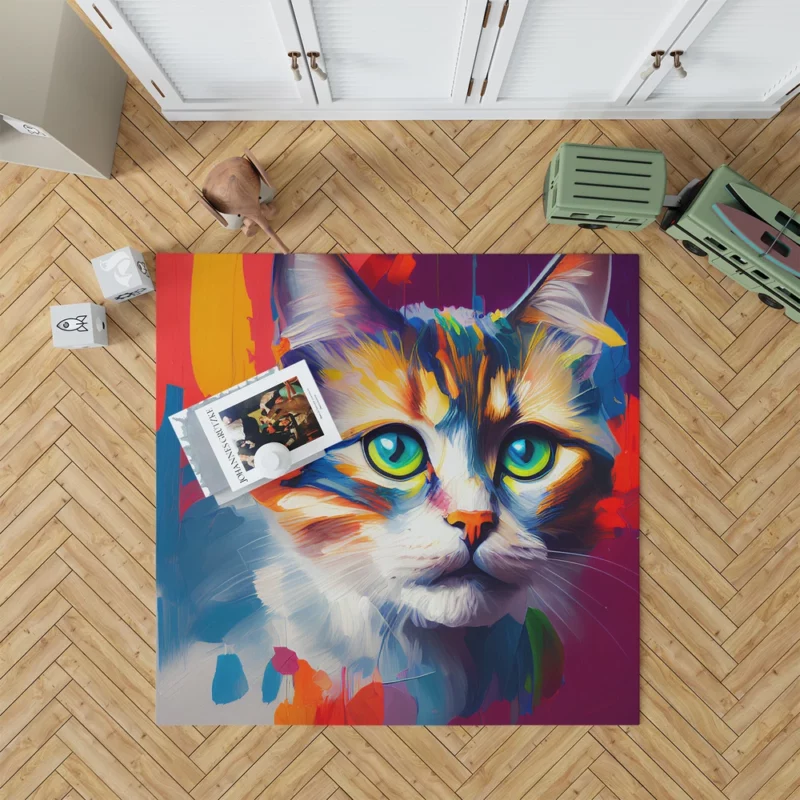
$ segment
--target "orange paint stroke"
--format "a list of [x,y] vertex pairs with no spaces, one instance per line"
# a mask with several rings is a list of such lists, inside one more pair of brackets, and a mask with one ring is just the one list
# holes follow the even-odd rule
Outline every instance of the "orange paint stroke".
[[196,382],[204,395],[211,396],[256,375],[253,359],[255,347],[251,334],[249,319],[253,314],[252,305],[245,284],[242,254],[197,254],[194,259],[191,293],[190,340],[192,364]]
[[[298,671],[292,675],[293,693],[292,699],[281,702],[274,712],[274,725],[317,725],[344,724],[371,725],[384,723],[384,688],[377,670],[373,673],[371,682],[358,688],[352,698],[348,697],[346,687],[337,697],[328,694],[333,683],[324,671],[314,671],[308,662],[300,659]],[[342,669],[342,688],[347,686],[346,671]]]

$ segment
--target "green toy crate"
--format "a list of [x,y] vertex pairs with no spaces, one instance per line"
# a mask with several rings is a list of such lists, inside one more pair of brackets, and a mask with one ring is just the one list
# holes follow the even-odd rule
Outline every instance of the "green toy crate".
[[790,319],[800,322],[800,278],[761,257],[733,232],[713,210],[713,204],[718,203],[746,210],[726,188],[728,184],[738,184],[761,190],[729,167],[724,165],[713,171],[702,181],[681,193],[679,206],[666,212],[659,227],[670,236],[681,242],[688,251],[698,256],[707,256],[712,265],[747,289],[757,293],[762,302],[772,307],[783,308]]
[[599,228],[606,227],[622,230],[639,230],[654,222],[661,211],[665,196],[667,175],[665,155],[659,151],[572,144],[562,144],[547,169],[544,188],[544,203],[546,219],[549,223],[574,224],[586,228]]

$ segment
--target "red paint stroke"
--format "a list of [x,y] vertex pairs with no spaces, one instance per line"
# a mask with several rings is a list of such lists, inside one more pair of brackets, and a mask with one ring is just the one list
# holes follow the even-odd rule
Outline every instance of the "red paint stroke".
[[410,282],[409,279],[416,265],[413,255],[405,254],[396,255],[386,277],[389,282],[395,285],[403,285]]
[[371,289],[375,289],[384,277],[391,285],[404,285],[409,283],[409,279],[416,265],[416,261],[413,255],[407,254],[389,255],[375,254],[364,257],[356,266],[348,256],[348,260],[364,282]]
[[373,682],[361,688],[346,706],[347,724],[354,725],[360,725],[383,724],[384,718],[384,688],[382,683],[373,680]]
[[372,257],[372,254],[343,254],[343,257],[354,271],[359,272],[363,264]]
[[639,460],[640,438],[639,413],[639,398],[633,395],[626,395],[626,410],[624,414],[610,419],[608,423],[610,429],[621,449],[615,461],[614,470],[614,491],[626,492],[639,487]]
[[181,486],[179,490],[179,518],[181,519],[188,508],[189,508],[196,502],[202,500],[205,496],[197,480],[195,479],[186,484]]
[[297,655],[294,651],[286,647],[276,646],[274,649],[274,655],[271,660],[272,665],[277,672],[282,675],[293,675],[299,670],[299,663]]
[[374,289],[380,281],[389,271],[392,266],[394,259],[392,256],[378,254],[369,257],[363,262],[358,272],[359,276],[370,289]]
[[639,523],[639,398],[628,394],[626,398],[626,412],[608,421],[609,427],[621,449],[615,461],[613,472],[613,491],[611,496],[598,502],[595,507],[596,519],[599,527],[609,538],[624,529],[638,529]]
[[255,346],[255,352],[251,356],[257,374],[263,372],[275,366],[276,360],[273,350],[274,332],[274,323],[271,311],[271,289],[274,258],[273,254],[243,254],[243,272],[246,290],[252,304],[253,316],[249,318],[251,337]]
[[[333,684],[325,671],[316,671],[306,660],[296,660],[297,667],[292,676],[292,699],[281,702],[274,712],[274,724],[279,725],[301,724],[332,725],[357,724],[361,725],[384,724],[384,688],[377,670],[372,676],[372,682],[360,688],[352,698],[348,698],[346,669],[342,667],[341,682],[342,690],[337,696],[325,696]],[[274,656],[271,664],[277,669]],[[286,650],[286,648],[275,648],[276,654],[278,650]]]
[[159,286],[156,295],[157,322],[156,327],[158,363],[157,380],[156,426],[160,428],[163,418],[167,384],[182,387],[184,408],[194,404],[205,398],[196,382],[192,366],[190,336],[191,290],[193,262],[193,254],[172,254],[158,253],[156,259]]

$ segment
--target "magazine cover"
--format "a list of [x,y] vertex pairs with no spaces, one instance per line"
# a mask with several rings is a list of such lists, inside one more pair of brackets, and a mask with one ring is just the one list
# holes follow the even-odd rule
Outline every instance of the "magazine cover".
[[256,462],[256,451],[265,444],[278,443],[287,447],[292,455],[292,469],[323,453],[326,448],[340,441],[340,436],[306,363],[300,362],[288,368],[267,374],[260,380],[250,381],[239,389],[224,393],[219,399],[205,405],[196,412],[214,455],[232,490],[246,488],[265,479]]

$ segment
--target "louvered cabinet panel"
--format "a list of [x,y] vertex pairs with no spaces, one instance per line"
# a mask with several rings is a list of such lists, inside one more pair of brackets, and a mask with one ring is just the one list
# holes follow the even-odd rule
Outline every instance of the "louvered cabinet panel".
[[229,98],[291,100],[297,95],[287,68],[287,60],[270,5],[262,0],[227,0],[223,5],[217,0],[116,0],[116,4],[179,93],[186,99],[220,100]]
[[[407,119],[656,117],[762,117],[776,112],[781,105],[800,93],[800,0],[75,0],[158,103],[168,119]],[[659,70],[651,69],[655,50],[683,50],[688,77],[681,81],[668,54]]]
[[[633,73],[641,69],[642,60],[654,47],[659,35],[685,3],[660,0],[542,0],[528,0],[504,74],[498,76],[494,70],[489,71],[489,83],[495,82],[494,91],[488,96],[509,102],[552,101],[559,104],[577,101],[604,103],[614,102]],[[501,35],[498,46],[503,47],[505,31]]]
[[800,80],[800,0],[727,0],[694,40],[678,48],[686,50],[681,59],[688,75],[682,80],[674,69],[669,69],[660,83],[649,96],[649,102],[668,101],[679,102],[685,99],[719,102],[728,100],[743,101],[768,101],[775,93],[787,95]]
[[288,52],[299,50],[300,41],[295,27],[289,0],[133,0],[77,0],[80,5],[165,109],[188,107],[254,109],[317,104],[307,76],[305,83],[294,79]]
[[486,0],[291,0],[306,54],[319,51],[321,66],[327,74],[327,81],[314,74],[313,80],[319,102],[357,107],[364,104],[378,104],[383,109],[405,104],[464,102],[470,67],[475,55]]

